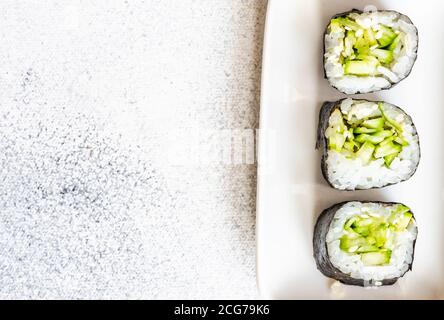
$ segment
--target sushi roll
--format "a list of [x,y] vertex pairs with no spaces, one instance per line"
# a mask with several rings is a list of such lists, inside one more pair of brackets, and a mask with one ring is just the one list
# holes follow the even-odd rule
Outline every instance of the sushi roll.
[[335,189],[353,191],[380,188],[407,180],[415,173],[420,161],[420,147],[418,134],[412,119],[401,108],[385,102],[376,102],[365,100],[357,100],[349,98],[335,102],[326,102],[321,109],[319,121],[317,148],[322,150],[321,168],[323,175],[329,184]]
[[353,10],[349,12],[340,14],[332,18],[325,32],[324,53],[324,66],[325,76],[333,87],[346,94],[368,93],[388,89],[407,77],[410,73],[417,58],[418,44],[418,33],[417,29],[408,17],[395,11],[377,11],[364,13],[358,10]]
[[393,203],[365,202],[345,202],[333,206],[325,210],[320,216],[315,226],[313,242],[314,250],[314,256],[318,269],[326,276],[348,285],[363,286],[375,286],[392,285],[408,271],[412,269],[415,245],[418,231],[417,225],[413,214],[409,208],[403,204]]

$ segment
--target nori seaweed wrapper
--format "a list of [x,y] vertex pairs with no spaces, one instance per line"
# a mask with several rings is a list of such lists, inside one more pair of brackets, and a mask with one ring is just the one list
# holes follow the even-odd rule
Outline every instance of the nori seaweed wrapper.
[[[316,149],[321,150],[321,168],[322,174],[325,179],[329,185],[333,188],[335,188],[331,181],[329,180],[328,173],[327,159],[328,155],[328,142],[325,133],[329,125],[329,119],[332,113],[337,109],[339,109],[341,104],[345,99],[341,99],[341,100],[333,102],[324,102],[319,114],[318,129],[317,134]],[[414,130],[412,133],[418,135],[419,156],[419,160],[417,165],[408,177],[401,181],[397,183],[387,184],[381,187],[374,187],[370,189],[378,189],[403,182],[409,180],[415,173],[419,165],[420,160],[421,156],[421,151],[419,137],[414,123],[411,117],[401,108],[392,104],[390,104],[404,114],[411,122]],[[373,101],[365,99],[353,99],[356,101],[365,101],[379,103],[386,103],[381,101]],[[365,190],[369,189],[361,189],[358,188],[353,190],[342,190],[344,191]]]
[[[418,57],[419,43],[419,34],[417,28],[409,17],[397,11],[393,10],[378,10],[378,12],[394,12],[400,15],[409,21],[415,27],[418,38],[418,46],[416,49],[416,56],[411,68],[407,74],[401,79],[397,82],[393,83],[390,81],[391,85],[389,87],[378,90],[362,92],[357,92],[354,94],[363,94],[376,92],[385,90],[389,90],[401,82],[405,79],[409,77],[409,76],[412,71]],[[348,11],[334,15],[329,21],[325,29],[323,36],[324,36],[323,41],[323,52],[324,78],[327,79],[330,85],[337,90],[343,93],[345,93],[333,85],[327,75],[325,67],[325,55],[326,51],[325,44],[325,37],[328,33],[328,28],[330,24],[331,20],[341,17],[345,17],[352,13],[356,13],[360,14],[365,13],[358,9],[353,9]]]
[[[313,238],[313,253],[318,270],[327,277],[331,278],[347,285],[362,286],[362,287],[375,286],[375,284],[361,279],[356,279],[347,274],[343,273],[332,264],[329,257],[326,239],[331,224],[337,211],[346,204],[351,202],[370,203],[378,203],[389,206],[398,204],[399,203],[377,202],[371,202],[351,201],[349,202],[344,202],[336,204],[329,208],[324,210],[319,217],[315,226]],[[392,285],[407,272],[412,270],[416,240],[416,238],[413,244],[412,261],[409,265],[409,267],[404,274],[399,277],[390,279],[385,279],[380,281],[382,286]]]

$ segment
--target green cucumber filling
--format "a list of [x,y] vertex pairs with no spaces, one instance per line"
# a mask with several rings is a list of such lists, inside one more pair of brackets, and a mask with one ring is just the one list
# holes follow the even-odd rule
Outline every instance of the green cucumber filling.
[[402,48],[402,36],[398,30],[393,30],[391,27],[381,24],[368,28],[364,28],[350,17],[339,17],[332,20],[330,24],[330,31],[337,33],[343,33],[341,49],[340,63],[342,64],[345,74],[349,75],[364,76],[374,76],[382,74],[377,69],[381,66],[389,69],[394,60],[395,52],[399,52]]
[[362,214],[354,216],[347,220],[343,227],[345,232],[340,241],[340,249],[349,254],[358,254],[363,264],[367,266],[380,266],[390,264],[391,255],[394,248],[394,242],[397,235],[406,231],[413,219],[413,215],[408,207],[400,204],[392,209],[390,216],[379,215],[376,213]]
[[365,166],[372,161],[379,159],[384,159],[385,167],[390,167],[392,163],[401,153],[404,147],[410,145],[403,136],[403,125],[388,116],[383,103],[379,103],[378,107],[379,109],[378,115],[370,118],[364,118],[357,121],[356,119],[349,119],[341,112],[340,108],[335,109],[331,115],[329,121],[329,126],[325,133],[328,143],[328,149],[340,152],[348,158],[355,159],[360,159]]

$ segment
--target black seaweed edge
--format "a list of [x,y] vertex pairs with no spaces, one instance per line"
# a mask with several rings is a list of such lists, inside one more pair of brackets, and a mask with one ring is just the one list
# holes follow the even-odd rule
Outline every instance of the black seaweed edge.
[[[404,78],[400,79],[398,82],[392,83],[388,87],[377,90],[363,92],[359,91],[352,94],[366,94],[383,91],[389,90],[397,85],[409,77],[416,63],[418,57],[419,45],[419,33],[418,29],[409,16],[406,15],[394,10],[377,10],[377,12],[394,12],[406,18],[415,28],[418,39],[418,44],[416,50],[416,56],[411,68]],[[325,64],[325,56],[326,52],[325,45],[325,37],[328,32],[328,28],[330,24],[331,20],[340,17],[344,17],[350,14],[355,13],[361,14],[365,12],[358,9],[353,9],[348,11],[334,15],[329,21],[325,29],[323,37],[323,58],[322,56],[323,64],[324,78],[327,80],[331,87],[344,94],[348,94],[335,87],[332,83],[328,77],[326,73]]]
[[[402,204],[403,203],[375,201],[346,201],[334,205],[324,210],[320,215],[316,223],[313,235],[313,254],[318,270],[325,276],[338,281],[346,285],[351,285],[364,287],[375,286],[374,284],[366,284],[366,280],[353,278],[349,275],[342,272],[334,266],[331,262],[328,254],[328,250],[326,242],[326,237],[333,219],[337,211],[345,205],[352,202],[358,202],[363,204],[368,203],[375,203],[390,206]],[[388,286],[394,284],[408,272],[413,270],[413,266],[415,255],[416,242],[419,232],[418,227],[414,213],[410,210],[415,221],[418,232],[413,243],[412,260],[407,270],[403,274],[398,277],[389,279],[385,279],[381,281],[382,286]]]
[[414,176],[418,168],[421,161],[421,147],[420,138],[418,132],[411,116],[400,107],[391,103],[384,101],[377,101],[365,99],[352,99],[355,101],[364,101],[376,103],[387,103],[393,106],[399,110],[409,118],[412,124],[413,128],[413,133],[418,137],[419,157],[418,162],[416,166],[409,176],[403,180],[396,183],[387,184],[380,187],[348,189],[344,190],[336,188],[331,182],[328,176],[328,167],[326,163],[327,158],[328,154],[328,146],[327,139],[325,136],[325,132],[328,127],[328,121],[332,113],[335,109],[339,109],[341,103],[348,98],[346,98],[333,102],[325,102],[322,107],[320,112],[317,136],[316,149],[320,149],[322,153],[321,160],[321,171],[324,178],[331,187],[337,190],[347,192],[345,191],[365,190],[380,189],[407,181]]

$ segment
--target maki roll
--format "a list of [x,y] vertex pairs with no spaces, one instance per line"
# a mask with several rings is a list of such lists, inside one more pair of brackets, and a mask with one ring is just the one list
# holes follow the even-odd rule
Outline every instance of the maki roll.
[[333,87],[346,94],[368,93],[390,88],[404,79],[409,75],[417,58],[418,44],[418,33],[417,29],[408,17],[395,11],[377,11],[364,13],[358,10],[352,10],[351,12],[340,14],[332,18],[326,30],[324,48],[324,66],[325,76]]
[[366,202],[347,202],[335,205],[323,211],[315,226],[313,242],[314,248],[314,256],[318,269],[326,276],[348,285],[365,286],[373,286],[392,285],[408,271],[412,269],[415,244],[418,231],[414,215],[408,207],[402,204],[392,203]]
[[419,138],[412,119],[401,108],[385,102],[376,102],[365,100],[357,100],[349,98],[335,102],[326,102],[321,109],[319,122],[317,148],[322,150],[321,168],[324,177],[333,188],[340,190],[362,190],[376,188],[380,188],[407,180],[416,172],[420,159],[420,151]]

